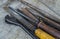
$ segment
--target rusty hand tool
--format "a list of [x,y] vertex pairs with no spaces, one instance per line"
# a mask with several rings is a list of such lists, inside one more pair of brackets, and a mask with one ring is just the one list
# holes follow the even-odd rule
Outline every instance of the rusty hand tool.
[[20,1],[20,2],[28,6],[36,11],[40,14],[50,19],[52,19],[52,20],[57,22],[60,23],[60,17],[58,15],[54,16],[53,15],[46,12],[40,9],[35,6],[34,6],[31,4],[30,4],[27,2],[23,0]]
[[25,10],[29,11],[31,13],[40,17],[40,19],[41,17],[43,21],[55,28],[59,30],[60,30],[60,24],[57,23],[45,17],[34,10],[30,8],[25,8]]
[[[40,25],[40,23],[36,25],[50,34],[56,37],[56,38],[60,38],[60,31],[57,30],[45,24],[44,23]],[[26,9],[25,8],[25,10],[26,10]],[[23,11],[23,10],[22,9],[22,11]],[[35,20],[34,19],[34,21],[35,21]],[[38,23],[38,22],[37,21],[37,23]],[[44,26],[41,26],[42,25]]]
[[13,10],[10,6],[9,9],[11,12],[10,14],[14,16],[12,17],[14,17],[21,23],[31,30],[31,31],[35,33],[35,35],[41,39],[55,39],[55,38],[45,32],[40,29],[37,29],[37,27],[33,25],[26,20],[25,21],[24,17],[19,14],[18,15],[18,11],[17,13],[14,9]]
[[23,25],[18,22],[16,18],[14,18],[10,13],[12,12],[10,12],[8,7],[4,7],[5,11],[6,11],[11,15],[6,15],[5,18],[5,22],[9,24],[13,24],[19,26],[28,34],[34,39],[40,39],[36,36],[35,36],[33,32],[32,32],[27,28]]
[[9,24],[15,25],[20,27],[30,36],[34,39],[39,39],[39,38],[35,36],[33,32],[32,32],[27,28],[23,25],[19,23],[16,19],[17,18],[11,17],[13,16],[6,15],[5,18],[5,22]]

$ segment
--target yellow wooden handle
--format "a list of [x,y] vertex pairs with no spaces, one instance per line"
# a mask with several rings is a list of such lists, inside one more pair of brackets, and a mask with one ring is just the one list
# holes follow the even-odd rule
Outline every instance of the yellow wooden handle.
[[40,29],[36,29],[35,31],[35,35],[41,39],[56,39],[54,37],[41,30]]

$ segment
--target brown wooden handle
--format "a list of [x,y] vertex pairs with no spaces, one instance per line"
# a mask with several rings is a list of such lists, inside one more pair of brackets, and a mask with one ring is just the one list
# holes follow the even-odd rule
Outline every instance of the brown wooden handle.
[[56,29],[60,30],[60,24],[57,23],[45,17],[41,19],[53,27],[58,28]]
[[22,8],[22,10],[24,13],[26,15],[33,19],[36,19],[33,15],[24,8]]
[[52,35],[55,36],[55,37],[60,39],[60,31],[57,30],[45,24],[40,22],[38,25],[39,27],[47,32]]

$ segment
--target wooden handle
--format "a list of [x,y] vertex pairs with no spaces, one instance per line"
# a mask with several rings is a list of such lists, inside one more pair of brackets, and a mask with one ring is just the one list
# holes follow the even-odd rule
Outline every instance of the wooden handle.
[[60,30],[60,24],[57,23],[45,17],[43,17],[42,20],[53,27],[59,30]]
[[48,34],[40,29],[36,29],[35,31],[35,35],[41,39],[56,39],[54,37]]
[[24,13],[25,14],[31,18],[34,19],[36,19],[33,15],[24,8],[22,8],[22,10]]
[[45,24],[40,22],[38,25],[38,27],[39,27],[47,32],[52,35],[55,36],[55,37],[60,39],[60,31],[57,30]]

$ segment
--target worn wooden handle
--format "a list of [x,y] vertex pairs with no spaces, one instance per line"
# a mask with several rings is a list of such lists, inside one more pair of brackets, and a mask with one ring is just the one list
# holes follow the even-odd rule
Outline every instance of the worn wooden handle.
[[22,8],[22,10],[24,13],[26,15],[33,19],[36,19],[33,15],[24,8]]
[[45,24],[40,22],[38,25],[38,27],[39,27],[47,32],[52,35],[55,36],[55,37],[60,39],[60,31],[57,30]]

